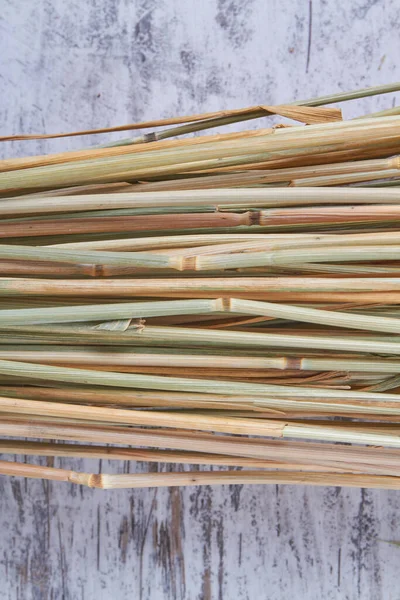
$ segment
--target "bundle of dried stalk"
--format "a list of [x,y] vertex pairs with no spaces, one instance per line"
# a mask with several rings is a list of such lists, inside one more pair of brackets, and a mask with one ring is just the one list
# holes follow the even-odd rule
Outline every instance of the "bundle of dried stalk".
[[[276,106],[266,105],[64,134],[2,135],[0,142],[154,128],[163,129],[86,150],[0,160],[0,453],[38,457],[74,457],[200,465],[204,470],[126,475],[99,475],[0,460],[0,474],[64,481],[101,488],[115,488],[205,484],[280,483],[400,488],[400,113],[398,108],[343,121],[341,110],[330,104],[400,90],[398,83]],[[272,115],[291,120],[279,126],[229,133],[213,133],[213,128]],[[180,137],[205,130],[205,136]]]

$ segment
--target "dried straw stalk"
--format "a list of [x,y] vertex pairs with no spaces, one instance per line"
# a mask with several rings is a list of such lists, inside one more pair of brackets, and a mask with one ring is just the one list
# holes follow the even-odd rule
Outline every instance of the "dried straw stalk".
[[[99,475],[2,462],[0,473],[46,478],[105,488],[223,483],[300,483],[398,488],[400,435],[399,317],[400,291],[400,192],[400,119],[398,107],[352,120],[342,120],[341,111],[324,104],[398,90],[398,83],[277,106],[264,105],[236,110],[156,120],[108,129],[29,137],[52,137],[156,127],[158,131],[88,149],[0,161],[0,238],[0,446],[0,452],[45,456],[91,457],[250,468],[258,471],[185,472],[130,475]],[[305,124],[173,139],[169,138],[273,114]],[[18,437],[35,438],[33,442],[18,441]],[[4,135],[1,140],[28,138]]]

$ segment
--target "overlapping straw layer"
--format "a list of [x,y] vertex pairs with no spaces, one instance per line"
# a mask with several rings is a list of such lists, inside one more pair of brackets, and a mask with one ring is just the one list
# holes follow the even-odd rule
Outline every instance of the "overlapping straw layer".
[[[326,104],[400,90],[399,83],[277,106],[266,106],[173,118],[94,131],[32,136],[4,135],[0,141],[162,127],[159,131],[83,150],[0,161],[0,454],[111,459],[204,466],[204,470],[116,475],[100,475],[0,460],[0,474],[64,481],[101,488],[124,488],[197,484],[270,483],[400,488],[400,117],[398,108],[343,121],[340,109]],[[292,120],[280,126],[230,133],[213,133],[215,127],[271,115]],[[192,138],[179,136],[207,130],[206,134]]]

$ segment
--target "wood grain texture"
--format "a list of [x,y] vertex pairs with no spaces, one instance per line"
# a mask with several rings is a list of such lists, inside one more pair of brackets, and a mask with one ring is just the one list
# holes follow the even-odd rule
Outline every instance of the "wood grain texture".
[[[128,599],[229,600],[304,600],[399,600],[398,569],[400,549],[385,542],[400,538],[400,495],[394,492],[324,488],[241,486],[110,492],[79,488],[60,483],[4,479],[0,478],[0,600]],[[138,120],[266,103],[271,104],[400,79],[398,62],[400,10],[397,0],[355,0],[349,4],[328,0],[268,0],[184,0],[92,0],[88,2],[49,0],[2,0],[0,18],[0,133],[42,133],[117,125]],[[61,139],[1,144],[0,156],[8,157],[89,146],[92,138]],[[89,471],[120,472],[155,469],[154,465],[56,459],[53,465]],[[387,108],[400,101],[392,94],[346,104],[344,109],[346,117]],[[122,136],[97,136],[96,144]],[[263,127],[277,120],[262,119]]]

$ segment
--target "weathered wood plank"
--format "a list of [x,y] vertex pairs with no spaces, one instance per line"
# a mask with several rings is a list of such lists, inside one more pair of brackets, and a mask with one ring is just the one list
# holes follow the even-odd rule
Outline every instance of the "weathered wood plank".
[[[104,598],[115,597],[184,599],[189,598],[290,598],[396,598],[396,570],[399,549],[384,542],[398,536],[397,514],[400,508],[400,497],[394,492],[326,488],[234,486],[216,488],[204,487],[105,492],[46,482],[0,478],[1,548],[0,575],[7,583],[0,591],[0,598]],[[127,465],[55,459],[56,466],[102,469],[111,472],[123,472]]]

